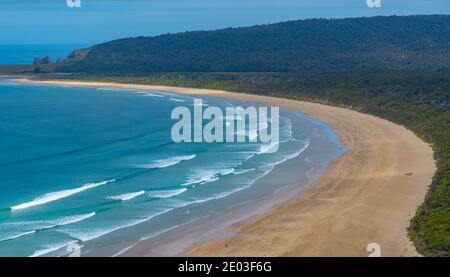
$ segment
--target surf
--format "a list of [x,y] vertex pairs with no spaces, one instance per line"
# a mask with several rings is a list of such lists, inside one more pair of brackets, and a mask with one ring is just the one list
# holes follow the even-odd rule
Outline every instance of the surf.
[[108,199],[124,201],[128,201],[133,199],[146,193],[144,192],[146,191],[139,191],[137,192],[127,193],[119,195],[114,196],[110,196],[106,198]]
[[66,216],[60,217],[55,219],[43,220],[27,221],[4,223],[3,227],[4,226],[9,227],[14,227],[23,230],[14,231],[1,237],[1,231],[0,234],[0,242],[11,240],[34,234],[41,231],[72,224],[80,222],[95,216],[97,214],[94,212],[90,212],[92,213],[78,215]]
[[10,209],[14,211],[26,209],[31,207],[38,206],[50,203],[82,192],[90,189],[110,183],[115,182],[115,180],[110,180],[97,183],[89,183],[77,188],[65,190],[55,192],[47,193],[34,199],[34,200],[10,207]]
[[189,189],[185,188],[181,188],[183,189],[169,190],[161,190],[149,191],[148,195],[153,198],[157,198],[161,199],[164,198],[168,198],[179,195],[187,191]]
[[178,164],[181,162],[191,160],[195,158],[196,156],[194,153],[193,155],[181,156],[172,157],[165,159],[155,160],[149,164],[141,164],[133,165],[138,168],[151,169],[160,168],[164,168]]

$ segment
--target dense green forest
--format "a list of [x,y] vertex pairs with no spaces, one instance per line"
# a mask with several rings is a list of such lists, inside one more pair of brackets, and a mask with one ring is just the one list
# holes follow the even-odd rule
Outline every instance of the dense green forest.
[[81,49],[72,53],[58,70],[68,72],[113,73],[194,72],[298,72],[384,70],[427,70],[442,71],[450,69],[450,15],[432,15],[430,16],[399,16],[339,19],[311,19],[241,28],[231,28],[212,31],[198,31],[147,37],[126,38],[100,44],[87,49]]
[[266,95],[302,100],[340,106],[375,115],[403,125],[414,132],[425,141],[432,144],[438,169],[424,203],[418,210],[409,227],[409,234],[419,252],[428,256],[450,256],[450,77],[450,73],[426,72],[428,73],[391,71],[374,73],[331,73],[311,74],[289,73],[165,73],[131,77],[99,75],[52,76],[47,78],[70,79],[140,84],[163,85],[217,89]]

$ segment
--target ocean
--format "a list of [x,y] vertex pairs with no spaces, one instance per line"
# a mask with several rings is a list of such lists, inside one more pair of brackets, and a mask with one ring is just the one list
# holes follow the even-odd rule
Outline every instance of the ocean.
[[73,51],[82,48],[90,46],[86,44],[0,44],[0,65],[19,64],[33,64],[35,57],[42,57],[49,56],[54,63],[58,58],[63,59]]
[[[345,151],[333,129],[309,116],[280,109],[280,143],[277,153],[267,152],[266,145],[259,143],[176,143],[171,140],[171,128],[175,122],[171,118],[171,110],[179,105],[193,109],[193,96],[165,92],[99,87],[85,87],[18,83],[9,79],[0,79],[0,256],[64,256],[69,254],[73,243],[81,246],[81,256],[112,256],[146,238],[157,238],[168,232],[176,232],[185,226],[209,221],[271,196],[283,191],[295,195],[313,182],[325,169],[327,164]],[[204,103],[222,108],[230,106],[247,106],[256,104],[206,96],[201,96]]]

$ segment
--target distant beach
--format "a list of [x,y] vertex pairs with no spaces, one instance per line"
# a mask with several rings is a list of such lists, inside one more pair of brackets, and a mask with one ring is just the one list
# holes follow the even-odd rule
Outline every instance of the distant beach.
[[348,149],[347,153],[333,161],[323,175],[305,191],[296,195],[288,202],[271,209],[262,207],[258,214],[248,219],[244,216],[232,215],[235,220],[233,228],[222,234],[203,234],[201,241],[195,239],[204,229],[197,227],[187,228],[174,238],[168,230],[164,245],[158,244],[150,237],[118,254],[125,256],[153,256],[176,253],[183,256],[367,256],[366,246],[370,243],[379,243],[383,256],[418,256],[407,236],[407,227],[417,208],[422,202],[435,170],[431,147],[419,139],[411,132],[403,127],[376,117],[341,108],[312,103],[240,93],[199,89],[123,84],[47,81],[42,83],[49,84],[124,88],[174,92],[201,95],[208,95],[277,106],[309,115],[331,126],[339,136],[341,143]]

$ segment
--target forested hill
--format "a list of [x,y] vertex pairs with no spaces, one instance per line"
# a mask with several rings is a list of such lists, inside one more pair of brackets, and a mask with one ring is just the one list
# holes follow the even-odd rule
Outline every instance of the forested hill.
[[60,70],[76,72],[135,73],[162,72],[279,72],[381,70],[450,70],[450,15],[430,15],[428,16],[399,16],[339,19],[334,20],[320,19],[303,20],[241,28],[232,28],[210,31],[198,31],[149,37],[141,37],[121,39],[93,46],[81,60],[63,66]]

